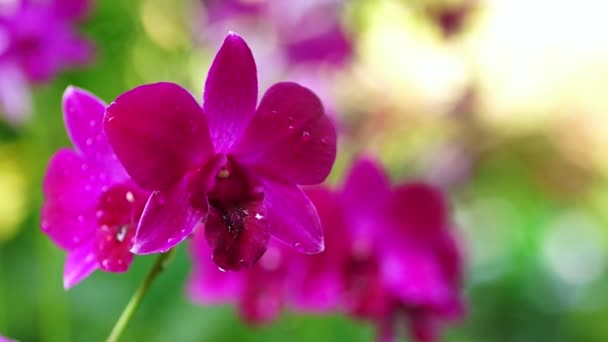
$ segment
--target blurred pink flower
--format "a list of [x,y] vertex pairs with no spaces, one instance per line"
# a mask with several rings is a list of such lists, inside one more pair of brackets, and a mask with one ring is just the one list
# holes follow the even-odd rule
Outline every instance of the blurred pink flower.
[[63,69],[84,64],[90,61],[93,49],[91,44],[77,33],[74,26],[76,22],[84,17],[88,12],[90,4],[89,0],[51,0],[45,1],[23,0],[0,3],[0,75],[11,79],[10,86],[0,82],[0,110],[6,114],[10,121],[19,122],[29,113],[29,84],[47,82]]
[[322,221],[328,248],[325,253],[306,257],[298,256],[294,262],[300,279],[296,282],[290,297],[296,307],[303,310],[317,312],[340,310],[359,318],[372,320],[378,324],[382,340],[392,340],[395,321],[402,314],[409,318],[413,338],[418,341],[432,341],[437,338],[437,322],[458,318],[463,314],[463,304],[460,295],[460,285],[462,273],[462,262],[457,245],[450,230],[448,212],[440,192],[426,184],[418,183],[408,183],[390,188],[388,179],[373,161],[362,159],[355,163],[343,187],[338,192],[322,188],[310,189],[307,193],[317,208]]
[[341,22],[340,16],[344,5],[344,0],[285,1],[281,0],[247,1],[239,0],[205,0],[207,22],[211,25],[223,26],[227,23],[233,23],[234,20],[255,18],[263,25],[269,26],[278,39],[278,45],[290,64],[311,63],[326,63],[338,66],[346,63],[353,53],[353,48],[349,32]]
[[133,257],[130,251],[137,223],[148,195],[133,183],[114,154],[102,130],[102,122],[105,109],[105,104],[93,95],[83,90],[69,86],[64,93],[63,102],[64,117],[67,130],[75,149],[62,148],[50,160],[44,181],[44,194],[45,200],[42,210],[42,231],[51,238],[54,243],[68,252],[64,275],[64,288],[71,288],[98,268],[108,272],[123,272],[128,269]]
[[139,254],[163,252],[176,245],[192,233],[199,222],[204,219],[204,234],[213,251],[213,260],[221,269],[234,270],[252,267],[265,251],[271,235],[303,253],[317,253],[323,250],[323,236],[317,212],[299,186],[320,183],[327,177],[335,160],[336,150],[336,133],[317,96],[308,89],[294,83],[278,83],[269,88],[256,108],[258,95],[256,66],[251,51],[243,39],[235,33],[229,33],[213,61],[206,81],[202,108],[188,91],[174,83],[159,83],[140,86],[119,96],[107,109],[104,121],[105,131],[114,150],[135,182],[143,188],[154,191],[144,210],[136,235],[132,252]]
[[210,249],[207,242],[202,234],[195,234],[191,247],[191,254],[193,258],[193,271],[188,284],[188,294],[194,302],[205,305],[222,304],[228,303],[237,305],[241,315],[245,321],[251,324],[257,324],[269,322],[277,318],[285,302],[285,295],[288,284],[287,279],[291,255],[295,253],[283,244],[273,239],[270,240],[267,250],[257,263],[252,268],[238,272],[224,272],[214,265],[210,257]]

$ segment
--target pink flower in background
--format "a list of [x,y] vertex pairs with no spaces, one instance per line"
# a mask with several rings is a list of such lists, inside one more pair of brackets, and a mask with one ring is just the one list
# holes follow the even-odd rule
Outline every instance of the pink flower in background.
[[[458,319],[464,315],[464,304],[460,293],[463,268],[462,256],[452,231],[448,210],[440,190],[423,183],[406,183],[395,188],[390,197],[386,215],[389,221],[388,227],[379,238],[383,247],[380,251],[381,275],[384,284],[396,301],[393,310],[393,317],[403,314],[409,318],[411,335],[418,341],[434,341],[438,339],[438,330],[442,322]],[[387,330],[384,336],[390,336],[391,326],[396,321],[389,318],[385,326]]]
[[0,342],[14,342],[14,340],[8,338],[0,335]]
[[277,318],[284,304],[286,291],[288,287],[288,278],[289,271],[293,266],[290,261],[294,252],[283,244],[271,239],[267,250],[257,263],[252,268],[238,272],[225,272],[218,269],[213,263],[210,257],[210,249],[207,242],[202,234],[196,234],[191,245],[191,253],[193,260],[193,271],[188,284],[188,294],[194,302],[205,305],[222,304],[228,303],[237,305],[241,315],[245,321],[251,324],[257,324],[269,322]]
[[344,311],[355,317],[371,320],[377,323],[383,340],[393,340],[395,321],[402,315],[409,319],[413,338],[418,341],[434,341],[438,322],[458,318],[463,314],[463,305],[460,298],[461,266],[462,261],[454,238],[449,229],[448,214],[441,193],[427,185],[419,183],[408,183],[391,189],[387,178],[376,164],[364,159],[355,163],[342,189],[336,191],[320,188],[306,191],[315,204],[322,220],[328,247],[325,253],[308,257],[298,256],[296,261],[299,278],[290,297],[297,309],[318,312],[337,310]]
[[269,26],[274,33],[279,47],[290,64],[313,63],[326,63],[337,66],[346,63],[354,52],[349,32],[341,22],[341,14],[345,1],[337,0],[291,1],[275,0],[256,1],[230,0],[223,1],[211,0],[203,1],[205,6],[207,21],[210,26],[218,26],[224,29],[226,25],[234,26],[235,22],[241,20],[248,22],[250,26],[262,25]]
[[277,83],[267,90],[256,109],[258,96],[256,66],[249,47],[236,33],[229,33],[214,59],[206,81],[202,108],[188,91],[173,83],[159,83],[140,86],[121,95],[107,108],[104,121],[105,131],[116,154],[136,183],[145,189],[154,191],[142,215],[132,251],[139,254],[162,252],[172,248],[192,233],[198,223],[204,220],[204,234],[213,251],[213,260],[221,269],[232,270],[251,267],[264,253],[271,235],[301,252],[317,253],[323,250],[323,235],[316,209],[298,186],[321,183],[331,170],[336,155],[336,132],[316,95],[306,88],[294,83]]
[[13,2],[0,4],[0,76],[7,82],[0,82],[0,111],[5,112],[8,119],[15,122],[21,121],[25,115],[29,114],[29,84],[34,83],[48,82],[61,70],[75,66],[79,66],[89,62],[92,56],[92,45],[80,36],[75,29],[75,24],[87,14],[91,3],[86,0],[50,0],[46,1],[18,0]]
[[44,182],[44,195],[45,199],[42,210],[42,231],[51,238],[54,243],[68,252],[64,275],[64,287],[69,288],[81,281],[98,268],[108,272],[123,272],[127,270],[134,256],[129,251],[131,247],[137,223],[148,194],[133,183],[114,154],[102,130],[102,122],[106,104],[86,91],[73,87],[68,87],[64,94],[63,101],[64,118],[67,130],[75,148],[71,149],[65,148],[58,151],[50,160]]

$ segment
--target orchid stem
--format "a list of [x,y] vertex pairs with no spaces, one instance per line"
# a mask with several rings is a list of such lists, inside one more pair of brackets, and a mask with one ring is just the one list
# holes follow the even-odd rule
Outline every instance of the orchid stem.
[[119,340],[132,317],[136,311],[155,278],[163,271],[175,253],[175,248],[162,254],[161,253],[141,284],[131,298],[112,330],[110,335],[107,340],[107,342],[115,342]]

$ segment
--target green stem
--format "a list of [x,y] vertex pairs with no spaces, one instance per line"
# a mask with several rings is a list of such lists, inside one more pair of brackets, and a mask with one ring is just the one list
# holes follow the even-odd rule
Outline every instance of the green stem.
[[112,330],[110,335],[107,340],[107,342],[116,342],[120,338],[138,307],[157,275],[164,269],[175,253],[175,249],[172,249],[167,252],[159,255],[156,261],[139,287],[133,295]]

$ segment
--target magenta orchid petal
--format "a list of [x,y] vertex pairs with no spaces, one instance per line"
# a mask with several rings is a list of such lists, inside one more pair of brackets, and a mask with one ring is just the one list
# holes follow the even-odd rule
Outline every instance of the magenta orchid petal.
[[251,51],[243,39],[235,33],[229,33],[225,39],[212,64],[205,85],[203,100],[203,111],[207,119],[212,140],[218,152],[227,152],[244,131],[254,114],[258,95],[256,66]]
[[245,321],[251,324],[260,324],[272,321],[279,316],[283,303],[283,292],[284,283],[282,280],[284,275],[281,271],[268,272],[256,269],[248,272],[248,285],[240,299],[240,311]]
[[[189,295],[192,300],[198,303],[207,305],[228,302],[235,302],[239,294],[242,293],[246,278],[244,272],[221,272],[212,260],[212,251],[202,231],[194,234],[190,250],[194,261],[193,271],[189,281],[187,290]],[[199,227],[198,230],[204,229],[204,227]]]
[[101,266],[101,269],[108,272],[123,272],[127,271],[131,263],[133,256],[130,251],[135,233],[135,226],[138,218],[140,217],[147,194],[137,190],[134,186],[122,185],[123,184],[114,186],[102,194],[98,203],[97,210],[98,223],[100,226],[96,233],[95,240],[96,240],[95,249],[97,259]]
[[327,177],[335,160],[336,154],[336,131],[330,120],[324,113],[323,107],[317,96],[308,89],[295,83],[285,82],[276,84],[269,89],[262,99],[256,114],[236,147],[234,152],[240,160],[249,165],[260,174],[277,176],[288,181],[303,185],[320,183]]
[[342,191],[342,198],[345,206],[354,212],[363,212],[368,215],[374,215],[379,216],[380,212],[387,200],[390,194],[390,181],[387,176],[378,164],[370,158],[359,158],[352,166],[345,180]]
[[190,170],[197,167],[212,156],[213,151],[205,118],[199,105],[189,92],[176,84],[164,82],[139,86],[119,96],[106,110],[104,121],[105,132],[118,158],[123,164],[129,174],[140,187],[150,190],[166,190],[180,180]]
[[451,298],[451,291],[446,282],[441,272],[439,265],[435,262],[433,254],[420,248],[417,249],[404,247],[402,253],[390,252],[386,253],[383,257],[383,262],[381,266],[382,279],[386,287],[394,296],[407,303],[414,306],[420,305],[433,306],[439,306]]
[[175,186],[167,190],[154,192],[150,197],[141,216],[131,252],[138,254],[146,254],[166,251],[176,245],[192,233],[196,226],[204,217],[207,211],[207,201],[197,194],[204,194],[215,185],[215,177],[220,168],[226,163],[226,157],[220,154],[215,156],[199,169],[186,175],[182,181]]
[[57,15],[63,18],[75,19],[79,19],[85,17],[89,12],[92,6],[91,1],[87,0],[54,0],[54,8]]
[[409,313],[409,329],[412,340],[416,342],[433,342],[438,341],[438,330],[437,323],[434,319],[431,314],[422,310],[418,310]]
[[210,210],[205,223],[205,235],[209,244],[213,247],[213,260],[220,269],[235,271],[253,266],[266,250],[270,235],[266,223],[263,219],[264,213],[262,201],[251,201],[251,202],[232,208],[226,211],[221,211],[213,207]]
[[300,252],[310,254],[321,253],[324,249],[323,232],[318,214],[314,206],[310,200],[298,186],[264,179],[264,204],[266,211],[266,217],[271,235],[289,246],[291,246]]
[[119,181],[127,178],[127,175],[122,166],[116,159],[102,128],[103,120],[106,104],[101,100],[92,94],[82,89],[70,86],[65,91],[63,97],[63,106],[64,118],[67,130],[71,140],[79,151],[89,159],[108,166],[108,169],[115,170],[118,174],[110,175],[112,180]]
[[42,210],[42,230],[57,244],[63,248],[70,249],[79,244],[94,234],[97,221],[95,214],[97,204],[96,199],[107,184],[97,176],[101,173],[92,165],[74,152],[68,149],[61,149],[50,160],[43,187],[46,200]]
[[396,233],[408,239],[417,239],[425,241],[436,238],[434,237],[448,226],[448,214],[447,207],[442,194],[439,190],[429,185],[422,183],[408,183],[396,188],[391,197],[390,202],[387,207],[388,218],[395,222],[395,228],[405,224],[406,228]]
[[74,286],[87,277],[98,268],[98,264],[93,247],[93,240],[90,241],[69,252],[65,264],[63,281],[65,290]]
[[173,187],[166,190],[153,192],[148,201],[141,216],[131,252],[137,254],[161,253],[169,250],[182,241],[193,232],[195,227],[204,218],[206,213],[204,209],[195,207],[191,205],[191,193],[190,186],[192,177],[189,175]]

